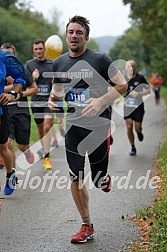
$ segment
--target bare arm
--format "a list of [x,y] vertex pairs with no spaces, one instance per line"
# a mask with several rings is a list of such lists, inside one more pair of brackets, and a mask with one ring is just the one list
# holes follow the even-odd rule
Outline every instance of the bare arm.
[[130,96],[134,98],[138,97],[139,96],[144,96],[151,93],[151,89],[149,88],[145,89],[142,90],[144,91],[139,91],[139,92],[134,90],[130,92]]
[[[122,74],[118,71],[111,80],[115,85],[115,86],[110,89],[109,92],[98,98],[90,98],[87,102],[88,104],[82,111],[83,116],[90,117],[96,115],[100,110],[102,106],[107,105],[111,105],[115,100],[116,99],[127,90],[128,85]],[[118,84],[119,83],[121,84]]]
[[[36,82],[34,82],[30,85],[32,86],[27,87],[27,89],[26,90],[21,92],[22,93],[22,97],[33,96],[33,95],[38,93],[38,88]],[[20,94],[18,94],[19,97],[17,98],[20,98]]]
[[11,76],[7,76],[9,77],[6,77],[6,79],[9,84],[10,85],[6,85],[4,88],[4,92],[7,93],[12,89],[13,89],[13,82],[14,80]]

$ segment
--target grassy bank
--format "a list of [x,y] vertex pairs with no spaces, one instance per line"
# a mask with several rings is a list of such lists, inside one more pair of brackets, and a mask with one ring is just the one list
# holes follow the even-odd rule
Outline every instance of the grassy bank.
[[[139,229],[141,236],[141,241],[135,243],[135,248],[131,248],[130,251],[134,251],[163,252],[167,252],[167,133],[166,135],[166,139],[162,145],[157,155],[155,164],[156,170],[156,175],[160,176],[160,182],[158,188],[158,193],[151,207],[144,208],[146,209],[136,211],[136,216],[132,219],[137,225]],[[165,102],[167,108],[167,88],[162,88],[161,92],[161,96]]]

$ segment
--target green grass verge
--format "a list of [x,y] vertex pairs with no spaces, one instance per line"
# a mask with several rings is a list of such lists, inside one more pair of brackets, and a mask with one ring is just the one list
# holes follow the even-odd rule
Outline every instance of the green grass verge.
[[32,113],[31,109],[29,109],[31,117],[31,129],[30,142],[31,144],[39,140],[39,137],[37,127],[34,119]]
[[[158,195],[153,203],[151,207],[148,207],[142,210],[137,210],[136,213],[138,220],[143,220],[147,222],[148,228],[147,232],[149,239],[147,246],[141,246],[138,248],[132,250],[135,251],[139,251],[162,252],[166,252],[167,250],[167,135],[165,141],[162,145],[157,155],[156,163],[157,171],[161,178],[161,184],[158,190]],[[161,96],[165,102],[167,108],[167,88],[163,87],[161,90]]]

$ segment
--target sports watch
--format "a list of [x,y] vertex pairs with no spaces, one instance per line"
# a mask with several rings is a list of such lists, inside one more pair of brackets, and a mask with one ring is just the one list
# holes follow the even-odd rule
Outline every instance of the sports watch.
[[19,93],[20,97],[18,98],[22,98],[23,96],[23,92],[21,92]]
[[15,96],[15,100],[17,97],[17,92],[15,90],[11,90],[7,93],[9,94],[13,94],[11,95]]

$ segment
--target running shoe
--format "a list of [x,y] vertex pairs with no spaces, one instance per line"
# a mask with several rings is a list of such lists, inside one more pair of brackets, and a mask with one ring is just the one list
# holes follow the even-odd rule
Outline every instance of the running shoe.
[[131,152],[128,154],[131,156],[136,156],[136,152],[137,152],[135,147],[132,147]]
[[58,143],[57,139],[54,139],[51,145],[51,147],[58,147]]
[[50,159],[51,158],[46,157],[48,158],[44,158],[43,167],[44,165],[44,169],[47,173],[47,171],[51,171],[52,169],[52,165]]
[[7,174],[6,179],[6,183],[4,187],[4,194],[7,195],[11,195],[14,191],[16,188],[17,180],[17,176],[16,178],[15,171],[16,171],[13,167],[12,172],[9,177],[9,174]]
[[143,141],[144,137],[142,133],[143,132],[138,132],[140,133],[137,133],[139,141]]
[[112,184],[111,182],[111,178],[110,175],[107,175],[103,181],[102,181],[101,185],[101,189],[105,192],[107,193],[110,192]]
[[110,134],[110,145],[114,144],[113,143],[113,138]]
[[38,150],[37,153],[41,159],[45,156],[45,153],[43,148],[42,148]]
[[86,224],[82,224],[81,228],[80,228],[79,232],[78,232],[74,235],[73,235],[71,239],[71,243],[83,243],[87,242],[87,240],[95,238],[94,237],[93,235],[94,233],[93,223],[91,226],[89,226]]
[[1,170],[4,166],[4,163],[2,158],[0,154],[0,168]]
[[35,159],[34,156],[34,154],[30,151],[24,153],[27,161],[29,164],[33,164]]

